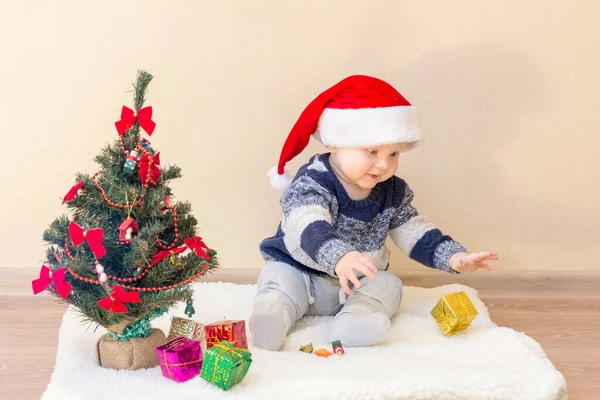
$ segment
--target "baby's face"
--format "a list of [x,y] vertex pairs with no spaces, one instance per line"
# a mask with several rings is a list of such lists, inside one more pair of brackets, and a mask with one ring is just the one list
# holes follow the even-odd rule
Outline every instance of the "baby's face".
[[336,165],[341,171],[347,181],[364,189],[372,189],[377,183],[385,181],[394,175],[398,167],[399,154],[404,151],[406,147],[406,143],[399,143],[361,148],[331,148],[332,155],[334,155]]

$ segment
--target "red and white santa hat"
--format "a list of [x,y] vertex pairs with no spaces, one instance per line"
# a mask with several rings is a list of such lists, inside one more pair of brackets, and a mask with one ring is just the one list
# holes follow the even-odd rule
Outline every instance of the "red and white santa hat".
[[283,190],[290,185],[293,178],[284,172],[285,164],[302,152],[307,145],[312,135],[326,146],[339,147],[365,147],[396,143],[407,143],[406,151],[415,147],[421,142],[417,111],[397,90],[384,81],[370,76],[356,75],[346,78],[317,96],[304,110],[288,136],[281,153],[278,165],[272,168],[268,174],[272,186]]

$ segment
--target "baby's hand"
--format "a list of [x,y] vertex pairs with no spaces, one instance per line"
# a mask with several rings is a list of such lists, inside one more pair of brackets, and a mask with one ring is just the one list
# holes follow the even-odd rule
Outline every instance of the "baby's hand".
[[341,286],[348,295],[352,295],[353,293],[349,286],[348,281],[352,282],[356,288],[360,288],[361,284],[356,275],[357,271],[361,272],[372,280],[377,270],[377,268],[370,258],[358,251],[351,251],[338,260],[334,268],[334,272],[337,274]]
[[487,260],[498,260],[499,256],[496,252],[467,253],[461,252],[453,254],[449,260],[450,266],[454,271],[461,273],[471,273],[480,268],[491,270],[490,265],[483,262]]

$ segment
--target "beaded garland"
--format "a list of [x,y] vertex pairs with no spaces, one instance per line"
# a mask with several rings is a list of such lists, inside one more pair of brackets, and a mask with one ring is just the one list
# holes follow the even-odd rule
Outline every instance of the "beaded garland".
[[[106,278],[119,282],[116,286],[131,290],[143,292],[151,292],[171,289],[188,284],[204,274],[209,269],[209,263],[206,262],[204,268],[199,272],[193,276],[177,284],[158,287],[141,288],[122,284],[123,283],[133,283],[142,279],[149,271],[153,265],[141,265],[137,268],[143,270],[138,276],[127,278],[123,278],[108,274],[106,274]],[[141,204],[146,195],[149,183],[154,183],[151,178],[151,171],[149,167],[142,192],[132,205],[119,203],[112,201],[108,196],[101,184],[99,178],[106,170],[99,170],[92,176],[92,180],[101,193],[104,201],[113,207],[121,209],[132,209],[136,206],[143,210],[145,205]],[[164,208],[172,210],[174,230],[175,235],[173,241],[167,245],[161,243],[157,237],[155,237],[156,246],[162,250],[169,250],[176,246],[179,239],[178,214],[176,206],[167,206]],[[100,285],[106,284],[96,279],[86,278],[75,272],[72,268],[68,268],[69,273],[76,279],[89,283]],[[153,154],[141,144],[141,138],[138,138],[135,148],[149,157],[149,163],[153,164]],[[65,252],[69,259],[74,260],[74,257],[69,249],[68,238],[65,241]],[[126,156],[128,153],[123,140],[123,136],[119,136],[120,147]],[[60,260],[56,252],[55,257]],[[122,244],[118,240],[116,244]],[[187,267],[183,265],[179,269]]]
[[[191,283],[196,279],[201,276],[210,268],[207,260],[203,269],[199,272],[186,280],[176,284],[158,287],[149,287],[143,288],[126,285],[118,284],[114,286],[119,286],[124,289],[142,292],[150,292],[157,291],[168,290]],[[91,284],[103,285],[103,283],[96,279],[88,278],[83,277],[75,272],[72,268],[68,268],[69,273],[75,278]],[[118,278],[121,279],[139,279],[139,277],[134,278]]]

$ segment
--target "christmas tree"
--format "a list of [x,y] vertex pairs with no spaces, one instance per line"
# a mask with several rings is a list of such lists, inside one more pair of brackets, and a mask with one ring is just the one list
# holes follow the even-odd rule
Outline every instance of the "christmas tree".
[[169,182],[182,176],[180,168],[174,165],[162,166],[159,154],[142,135],[152,135],[156,125],[152,119],[152,107],[143,107],[148,86],[153,76],[141,70],[134,85],[134,109],[123,106],[120,120],[115,123],[118,135],[113,143],[107,146],[94,158],[101,168],[92,175],[76,173],[76,183],[61,200],[69,209],[69,213],[56,219],[43,234],[44,241],[50,244],[39,278],[32,282],[34,293],[46,290],[74,306],[86,320],[107,328],[113,340],[124,341],[134,338],[142,338],[150,334],[150,320],[162,314],[178,302],[187,301],[186,314],[193,315],[191,283],[218,266],[215,251],[208,248],[196,233],[197,221],[191,213],[191,204],[183,201],[174,202]]

